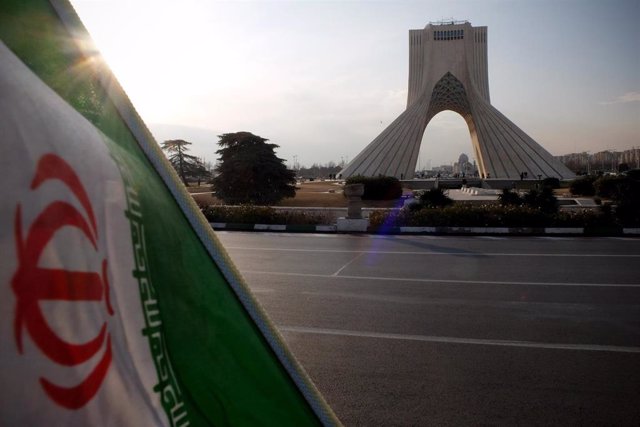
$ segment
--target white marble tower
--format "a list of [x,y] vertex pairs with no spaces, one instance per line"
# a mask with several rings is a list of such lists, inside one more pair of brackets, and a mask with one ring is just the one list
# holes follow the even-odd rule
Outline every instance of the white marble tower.
[[490,103],[488,80],[487,49],[487,27],[473,27],[469,22],[451,22],[431,23],[423,29],[409,31],[409,81],[407,109],[397,118],[341,171],[341,178],[357,175],[371,176],[384,175],[407,179],[413,178],[424,131],[430,120],[442,110],[451,110],[457,112],[465,119],[470,132],[474,154],[481,177],[486,178],[519,179],[522,172],[531,178],[543,177],[574,178],[573,173],[494,107]]

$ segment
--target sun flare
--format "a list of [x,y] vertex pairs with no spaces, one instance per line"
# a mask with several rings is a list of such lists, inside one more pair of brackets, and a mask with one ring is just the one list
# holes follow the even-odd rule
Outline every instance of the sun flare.
[[[93,37],[104,58],[144,118],[151,121],[177,121],[183,112],[191,110],[193,106],[180,105],[177,99],[185,99],[184,95],[201,96],[211,92],[219,81],[229,81],[234,76],[225,72],[226,68],[216,64],[216,59],[226,56],[224,46],[213,38],[210,28],[215,24],[208,19],[209,15],[200,9],[197,3],[156,3],[134,2],[129,7],[128,13],[119,22],[113,23],[113,33],[95,32]],[[86,4],[78,4],[79,8],[91,6]],[[93,22],[87,22],[87,26],[91,29]]]

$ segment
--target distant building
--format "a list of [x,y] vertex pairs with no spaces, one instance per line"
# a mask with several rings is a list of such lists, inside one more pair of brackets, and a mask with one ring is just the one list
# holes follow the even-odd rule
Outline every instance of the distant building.
[[453,174],[453,166],[451,165],[440,165],[442,166],[437,166],[433,168],[433,172],[443,174],[449,175]]
[[464,176],[468,177],[477,176],[478,174],[477,165],[476,167],[475,160],[472,164],[469,160],[469,158],[466,154],[462,153],[459,157],[458,161],[453,164],[452,170],[454,175]]
[[564,164],[575,173],[586,174],[598,171],[603,172],[616,172],[618,167],[622,163],[626,163],[631,169],[640,168],[640,148],[633,148],[622,152],[607,150],[591,154],[587,152],[577,153],[573,153],[557,156],[557,159]]

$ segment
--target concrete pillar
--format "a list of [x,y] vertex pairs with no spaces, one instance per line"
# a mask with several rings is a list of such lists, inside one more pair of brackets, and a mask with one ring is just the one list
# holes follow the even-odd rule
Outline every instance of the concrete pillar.
[[344,193],[348,200],[348,204],[347,219],[362,219],[362,196],[364,193],[364,184],[349,184],[344,187]]

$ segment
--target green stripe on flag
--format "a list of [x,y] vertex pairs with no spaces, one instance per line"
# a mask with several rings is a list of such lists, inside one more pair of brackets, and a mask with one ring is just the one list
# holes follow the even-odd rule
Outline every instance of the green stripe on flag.
[[[27,0],[4,0],[0,7],[0,38],[35,74],[108,137],[105,142],[121,170],[127,192],[128,208],[127,216],[132,226],[132,246],[144,247],[148,270],[132,272],[139,282],[146,320],[159,315],[160,322],[148,322],[140,333],[148,339],[158,376],[158,386],[148,392],[160,400],[172,424],[181,425],[188,420],[191,425],[295,425],[340,424],[285,346],[281,338],[251,294],[206,221],[182,186],[148,131],[97,52],[92,52],[90,38],[69,4],[63,1]],[[183,400],[185,411],[174,409],[179,398]]]

